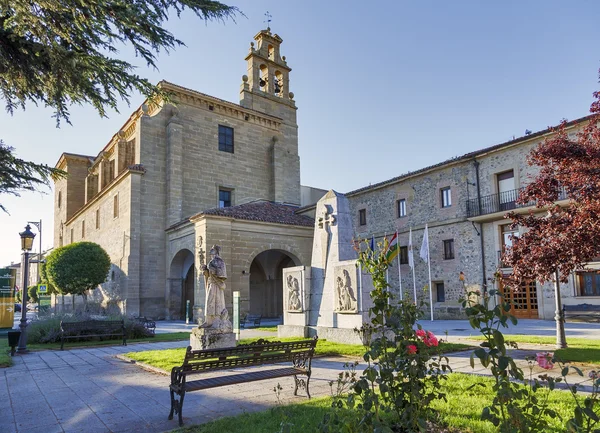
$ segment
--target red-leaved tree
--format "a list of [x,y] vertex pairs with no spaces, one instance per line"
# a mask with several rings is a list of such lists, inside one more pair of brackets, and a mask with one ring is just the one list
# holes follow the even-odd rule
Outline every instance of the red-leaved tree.
[[[572,271],[584,269],[587,263],[600,256],[600,130],[597,125],[600,120],[600,92],[594,92],[595,101],[590,108],[591,115],[576,134],[569,134],[567,130],[568,125],[565,120],[553,130],[553,134],[532,150],[527,159],[528,165],[539,167],[540,171],[524,189],[519,196],[517,203],[524,205],[535,200],[537,208],[526,214],[509,213],[505,216],[513,220],[513,227],[522,227],[526,230],[519,238],[514,237],[512,246],[505,251],[503,261],[513,269],[512,281],[535,280],[543,283],[553,280],[555,287],[557,334],[557,348],[566,347],[566,342],[559,286],[559,280],[566,283]],[[564,198],[566,192],[567,204],[558,205],[557,201]]]

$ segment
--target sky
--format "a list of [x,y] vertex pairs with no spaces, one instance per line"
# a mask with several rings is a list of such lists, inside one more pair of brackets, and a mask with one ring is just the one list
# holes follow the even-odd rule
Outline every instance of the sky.
[[[565,118],[571,120],[587,115],[598,84],[600,25],[600,2],[589,0],[571,2],[547,0],[489,2],[477,0],[438,1],[273,0],[234,0],[224,3],[237,6],[245,14],[225,23],[201,21],[191,13],[174,16],[165,26],[187,45],[158,57],[158,70],[150,69],[125,46],[118,55],[138,66],[138,73],[157,83],[162,79],[238,104],[241,76],[246,73],[245,57],[254,35],[265,26],[265,12],[272,14],[271,30],[283,39],[281,50],[291,68],[290,87],[298,107],[301,184],[345,192],[524,135],[525,130],[539,131]],[[0,111],[0,139],[14,147],[19,158],[55,166],[62,152],[97,155],[144,99],[139,95],[131,95],[131,107],[124,103],[107,118],[101,118],[89,105],[70,108],[72,125],[63,124],[57,129],[52,109],[28,104],[25,110],[10,114]],[[0,266],[20,261],[20,233],[28,221],[43,221],[43,250],[53,245],[53,191],[46,189],[44,193],[24,193],[19,197],[0,195],[0,201],[10,213],[0,213]],[[34,251],[39,250],[37,236]]]

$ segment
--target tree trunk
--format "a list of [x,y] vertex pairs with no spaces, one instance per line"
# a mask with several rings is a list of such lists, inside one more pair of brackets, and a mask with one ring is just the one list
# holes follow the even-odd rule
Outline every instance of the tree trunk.
[[557,337],[556,346],[557,349],[566,348],[567,346],[564,323],[564,313],[562,307],[560,289],[559,273],[557,269],[555,272],[555,297],[556,307],[555,316]]

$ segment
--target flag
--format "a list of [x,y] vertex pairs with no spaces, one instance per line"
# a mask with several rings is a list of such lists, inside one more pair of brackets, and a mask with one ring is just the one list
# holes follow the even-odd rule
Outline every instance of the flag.
[[425,262],[429,262],[429,249],[428,232],[428,228],[426,224],[425,228],[422,244],[420,251],[420,256]]
[[386,252],[386,258],[389,264],[399,253],[398,240],[398,236],[397,231],[391,238],[389,241]]
[[370,241],[369,247],[372,252],[374,253],[375,249],[375,246],[374,235],[373,233],[372,238]]
[[408,263],[412,271],[413,270],[414,272],[414,257],[413,253],[412,234],[412,229],[410,229],[409,234],[408,253]]

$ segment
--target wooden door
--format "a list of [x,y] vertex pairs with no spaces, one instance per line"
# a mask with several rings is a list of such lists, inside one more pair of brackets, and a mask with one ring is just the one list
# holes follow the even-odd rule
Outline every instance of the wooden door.
[[510,301],[511,308],[510,313],[518,318],[536,319],[539,318],[538,305],[536,281],[529,281],[521,283],[521,285],[515,288],[510,287],[504,284],[502,280],[500,280],[500,289],[506,300]]

